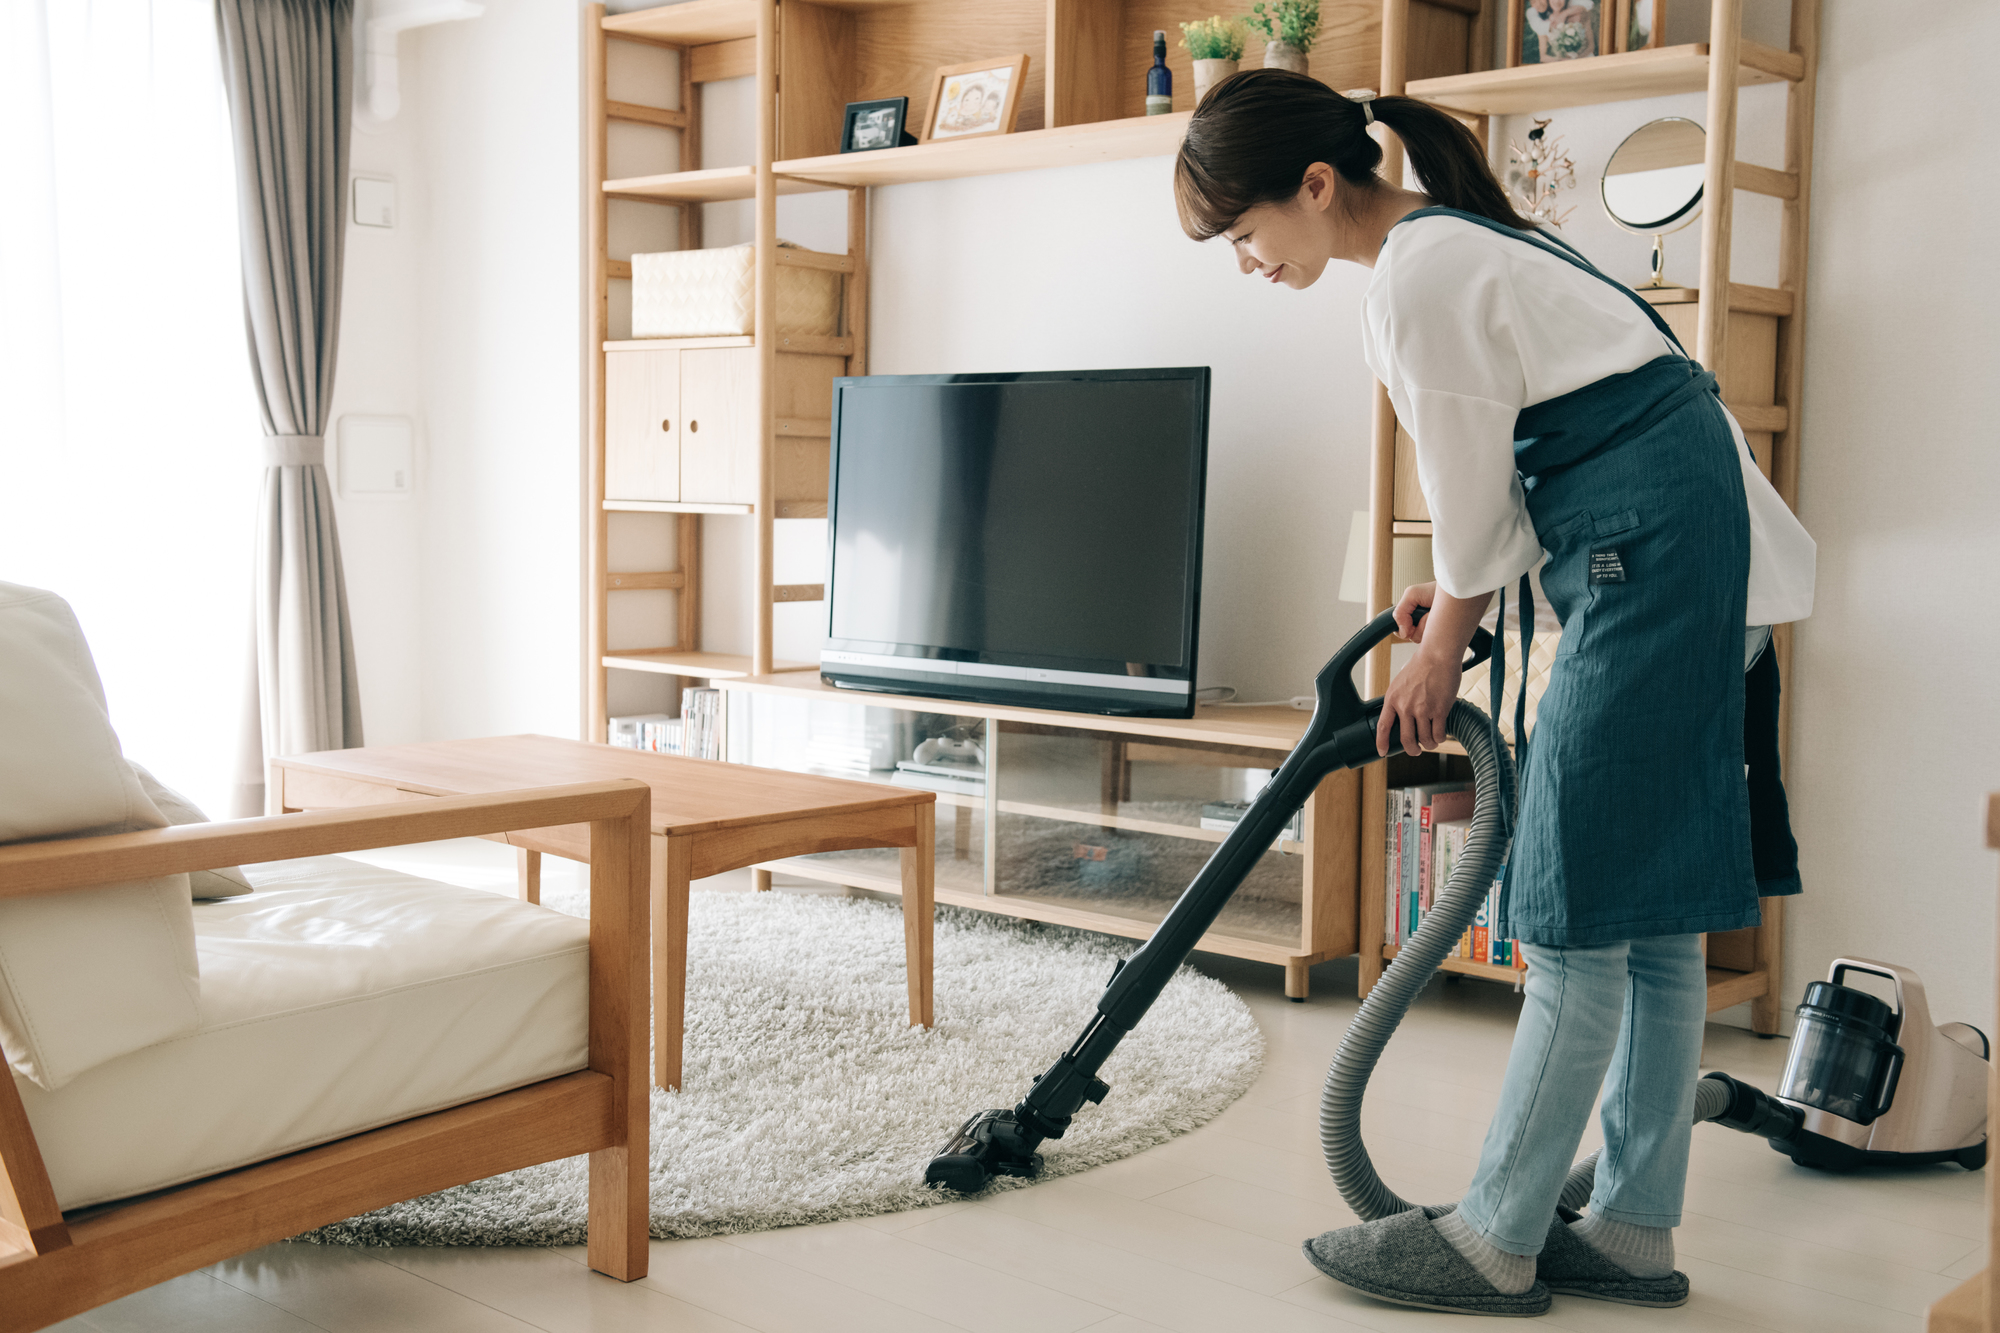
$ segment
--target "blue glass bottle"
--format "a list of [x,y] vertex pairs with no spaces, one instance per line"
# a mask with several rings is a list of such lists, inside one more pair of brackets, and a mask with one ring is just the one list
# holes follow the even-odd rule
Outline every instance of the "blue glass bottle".
[[1156,30],[1153,36],[1154,61],[1146,76],[1146,115],[1166,114],[1172,112],[1172,75],[1166,64],[1166,33],[1162,30]]

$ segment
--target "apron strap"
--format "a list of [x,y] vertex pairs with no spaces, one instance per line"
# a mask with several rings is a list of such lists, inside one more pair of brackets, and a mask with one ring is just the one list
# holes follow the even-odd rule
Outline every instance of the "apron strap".
[[1513,228],[1477,214],[1440,206],[1434,206],[1413,211],[1393,225],[1428,216],[1447,216],[1470,222],[1537,247],[1597,278],[1625,294],[1642,309],[1657,329],[1682,356],[1692,360],[1676,335],[1654,308],[1634,291],[1601,272],[1568,243],[1546,232]]
[[[1506,675],[1505,627],[1507,591],[1504,585],[1499,589],[1494,638],[1489,663],[1489,725],[1491,743],[1497,755],[1504,743],[1500,720]],[[1509,781],[1512,770],[1503,767],[1500,807],[1502,841],[1512,838],[1515,807],[1515,794]]]

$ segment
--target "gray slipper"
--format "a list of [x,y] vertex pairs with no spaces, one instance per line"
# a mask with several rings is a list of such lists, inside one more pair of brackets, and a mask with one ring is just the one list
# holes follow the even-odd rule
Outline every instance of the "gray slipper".
[[1368,1223],[1330,1231],[1303,1243],[1305,1256],[1322,1273],[1350,1287],[1381,1300],[1432,1310],[1509,1317],[1528,1317],[1546,1313],[1552,1305],[1548,1287],[1538,1279],[1524,1294],[1501,1294],[1436,1230],[1422,1208]]
[[1664,1278],[1636,1278],[1570,1231],[1567,1218],[1559,1212],[1537,1261],[1537,1278],[1551,1291],[1631,1305],[1667,1308],[1685,1305],[1690,1295],[1689,1279],[1678,1270]]

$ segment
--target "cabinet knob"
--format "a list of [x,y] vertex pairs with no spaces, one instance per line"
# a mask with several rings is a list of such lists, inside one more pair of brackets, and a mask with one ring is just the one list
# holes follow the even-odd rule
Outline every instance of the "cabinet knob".
[[690,421],[689,426],[690,432],[698,432],[699,428],[699,424],[698,421]]
[[664,432],[670,432],[672,428],[671,419],[662,419],[660,428]]

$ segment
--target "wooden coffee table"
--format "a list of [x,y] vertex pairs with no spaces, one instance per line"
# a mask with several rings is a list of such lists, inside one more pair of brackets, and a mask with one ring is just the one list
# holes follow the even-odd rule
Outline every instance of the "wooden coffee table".
[[[670,1090],[681,1083],[689,887],[692,880],[783,858],[825,851],[899,847],[911,1024],[932,1026],[932,953],[935,796],[924,791],[628,750],[535,734],[317,752],[271,760],[269,803],[273,813],[359,805],[617,778],[642,779],[652,787],[652,889],[655,1082]],[[520,853],[522,897],[539,901],[539,855],[546,853],[587,861],[589,826],[574,825],[503,835]]]

